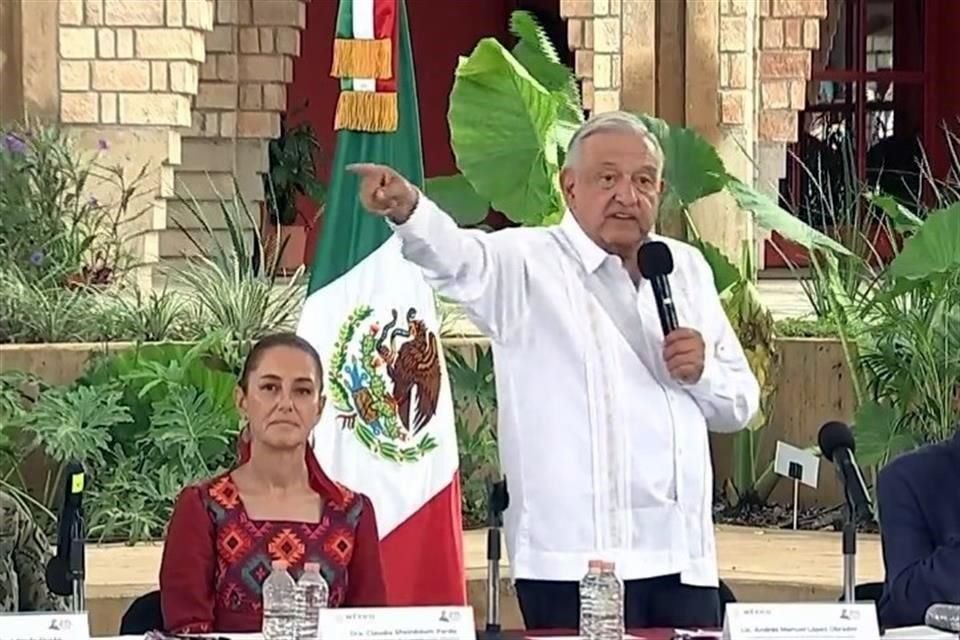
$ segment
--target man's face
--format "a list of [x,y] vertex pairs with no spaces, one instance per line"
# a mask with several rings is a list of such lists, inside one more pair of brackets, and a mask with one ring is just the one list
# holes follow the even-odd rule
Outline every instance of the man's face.
[[561,182],[566,203],[587,235],[596,243],[609,252],[621,254],[634,251],[654,228],[661,190],[656,157],[648,141],[639,133],[612,131],[592,134],[582,142],[577,165],[564,170],[561,175]]

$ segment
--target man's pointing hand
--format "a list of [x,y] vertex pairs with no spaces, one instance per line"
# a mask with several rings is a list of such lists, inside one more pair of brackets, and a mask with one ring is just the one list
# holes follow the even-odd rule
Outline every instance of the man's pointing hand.
[[365,163],[347,165],[346,169],[358,175],[359,179],[359,194],[361,202],[366,209],[372,213],[385,217],[398,224],[405,222],[413,212],[419,200],[419,192],[413,185],[389,166]]

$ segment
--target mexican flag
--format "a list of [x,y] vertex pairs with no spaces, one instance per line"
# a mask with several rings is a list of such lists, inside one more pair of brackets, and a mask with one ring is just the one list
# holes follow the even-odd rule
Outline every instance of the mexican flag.
[[465,605],[458,456],[451,393],[439,337],[439,321],[434,295],[418,268],[402,259],[399,243],[383,219],[364,211],[358,199],[358,177],[344,169],[347,164],[363,162],[389,165],[421,188],[424,180],[417,96],[405,0],[340,0],[332,75],[342,79],[336,117],[337,141],[322,230],[298,331],[316,347],[324,362],[327,405],[315,433],[315,452],[326,473],[349,488],[366,494],[375,504],[390,606]]

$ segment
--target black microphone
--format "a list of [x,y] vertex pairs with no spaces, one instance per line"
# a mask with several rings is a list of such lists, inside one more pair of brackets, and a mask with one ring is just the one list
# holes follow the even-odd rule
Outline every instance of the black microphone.
[[651,283],[664,336],[677,329],[679,325],[669,283],[667,276],[674,270],[674,263],[669,247],[661,241],[650,241],[642,245],[638,251],[637,258],[641,275]]
[[855,440],[851,429],[845,424],[833,421],[823,425],[818,434],[818,444],[822,454],[836,466],[845,490],[847,502],[861,518],[867,516],[873,517],[873,507],[869,492],[860,470],[854,458],[855,446]]
[[955,633],[960,633],[960,605],[939,603],[930,605],[925,613],[924,624],[927,626],[937,630]]
[[57,554],[48,561],[45,573],[46,583],[52,593],[62,596],[75,596],[75,583],[82,582],[84,577],[85,537],[83,524],[82,501],[85,482],[84,467],[78,462],[70,461],[64,469],[64,492],[58,519]]

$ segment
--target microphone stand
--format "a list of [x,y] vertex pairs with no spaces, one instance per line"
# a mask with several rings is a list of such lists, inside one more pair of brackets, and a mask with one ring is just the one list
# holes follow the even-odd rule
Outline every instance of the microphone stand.
[[485,631],[488,636],[501,633],[500,615],[500,592],[501,528],[503,524],[503,514],[509,503],[509,498],[506,478],[494,483],[490,486],[488,512],[487,559],[487,615]]
[[67,574],[72,586],[72,594],[71,611],[75,613],[86,611],[85,594],[85,536],[82,509],[78,508],[74,515],[73,521],[70,528],[69,553],[67,560]]
[[843,576],[843,601],[847,604],[855,604],[856,573],[857,533],[857,512],[855,503],[851,498],[849,491],[845,491],[846,501],[844,512],[844,522],[842,530]]

